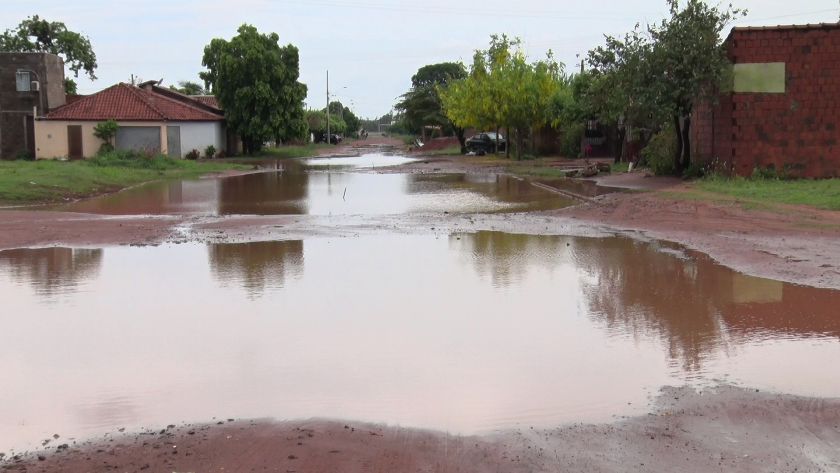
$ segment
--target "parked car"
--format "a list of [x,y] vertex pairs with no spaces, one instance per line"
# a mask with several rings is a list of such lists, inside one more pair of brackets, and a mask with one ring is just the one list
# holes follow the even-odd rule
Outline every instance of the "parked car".
[[[496,151],[496,132],[481,132],[483,133],[478,133],[466,140],[465,144],[470,152],[477,152],[480,150],[487,152],[492,152]],[[500,133],[498,136],[498,151],[504,151],[506,147],[506,140]]]

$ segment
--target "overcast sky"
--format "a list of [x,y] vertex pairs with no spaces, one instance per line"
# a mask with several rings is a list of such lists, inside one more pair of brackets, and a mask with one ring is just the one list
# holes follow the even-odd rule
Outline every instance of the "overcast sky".
[[[398,96],[408,89],[411,75],[422,65],[445,61],[470,61],[474,49],[486,47],[490,34],[501,33],[521,37],[530,57],[541,58],[549,48],[570,69],[590,49],[603,43],[603,34],[621,34],[632,29],[636,23],[654,22],[668,13],[665,0],[540,1],[536,0],[499,1],[387,0],[74,0],[3,0],[0,29],[13,28],[25,17],[35,13],[51,21],[63,21],[69,29],[88,35],[98,58],[97,82],[79,77],[79,93],[89,94],[121,81],[128,82],[132,73],[145,79],[164,79],[164,85],[183,80],[198,80],[203,48],[213,37],[231,38],[240,24],[248,22],[262,32],[277,32],[282,44],[292,43],[301,50],[301,81],[309,85],[308,107],[323,107],[326,101],[326,70],[330,70],[330,91],[362,117],[376,117],[388,112]],[[838,0],[734,0],[735,6],[749,9],[749,15],[737,25],[764,25],[836,22],[840,13]]]

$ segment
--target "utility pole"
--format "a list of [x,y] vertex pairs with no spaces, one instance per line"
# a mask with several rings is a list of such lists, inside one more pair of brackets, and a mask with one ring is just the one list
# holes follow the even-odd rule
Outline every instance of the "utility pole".
[[326,96],[327,98],[326,116],[327,128],[327,133],[326,140],[327,144],[331,144],[330,128],[329,97],[329,73],[327,69],[327,86],[326,84],[327,92]]

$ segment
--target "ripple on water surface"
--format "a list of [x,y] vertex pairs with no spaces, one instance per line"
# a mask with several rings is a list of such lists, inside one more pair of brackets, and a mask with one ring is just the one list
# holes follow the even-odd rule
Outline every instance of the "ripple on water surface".
[[840,292],[810,288],[740,275],[696,253],[682,259],[653,245],[625,239],[594,239],[481,232],[473,234],[412,236],[393,235],[234,244],[180,245],[140,248],[71,249],[61,248],[0,251],[0,296],[5,302],[0,321],[0,368],[6,388],[0,391],[0,450],[14,446],[28,447],[54,433],[79,438],[111,429],[208,421],[214,417],[347,418],[470,433],[515,426],[551,426],[564,421],[600,421],[644,409],[647,397],[664,384],[703,384],[723,377],[752,386],[808,395],[839,396],[840,382],[835,368],[840,362]]

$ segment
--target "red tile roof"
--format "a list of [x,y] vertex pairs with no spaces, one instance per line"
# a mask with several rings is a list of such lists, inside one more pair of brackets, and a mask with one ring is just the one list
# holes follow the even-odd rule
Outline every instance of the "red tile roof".
[[192,95],[188,97],[213,107],[219,108],[216,98],[212,95]]
[[202,109],[125,83],[120,83],[93,94],[79,100],[56,109],[45,115],[45,119],[52,120],[101,120],[114,119],[120,121],[220,121],[222,117]]
[[840,23],[821,23],[817,24],[789,25],[765,26],[755,26],[733,27],[732,31],[762,31],[801,30],[824,29],[835,29],[840,28]]

